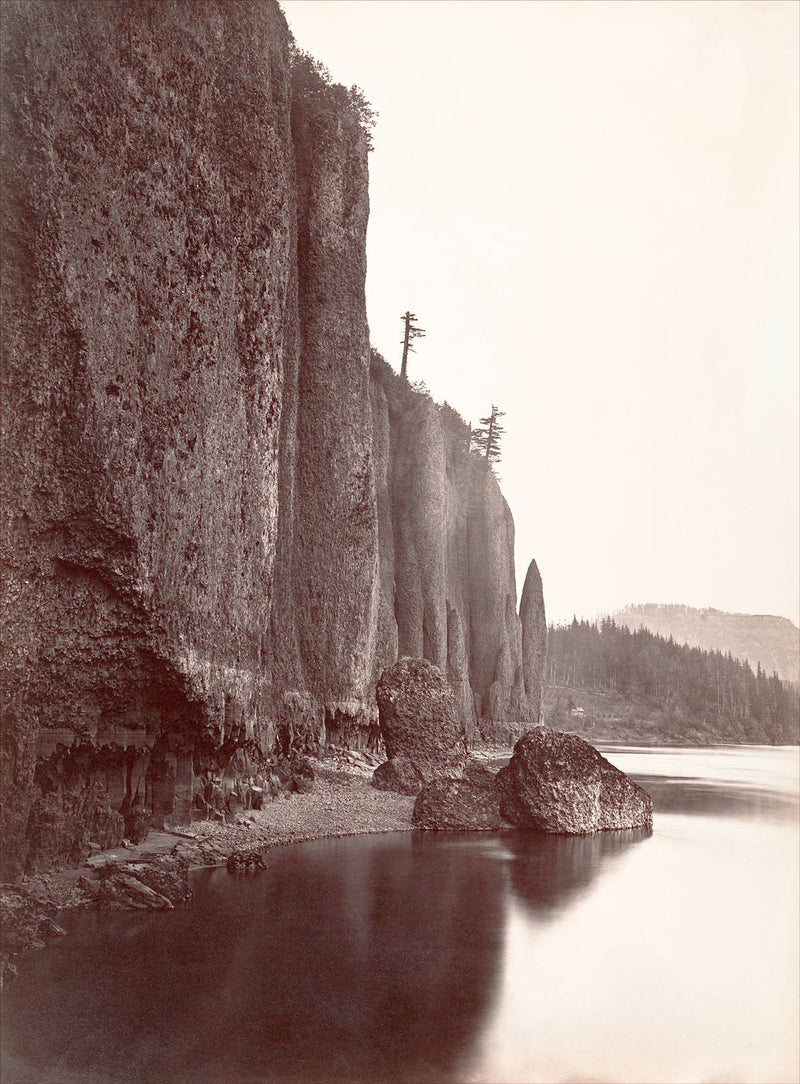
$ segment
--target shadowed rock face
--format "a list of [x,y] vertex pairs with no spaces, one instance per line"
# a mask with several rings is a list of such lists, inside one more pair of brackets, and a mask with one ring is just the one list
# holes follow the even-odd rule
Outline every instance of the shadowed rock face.
[[49,727],[68,731],[60,750],[68,758],[75,742],[109,747],[108,768],[128,774],[135,743],[163,758],[188,758],[198,741],[213,747],[269,729],[270,689],[263,630],[269,627],[276,555],[281,398],[287,359],[297,335],[295,234],[297,209],[284,19],[273,5],[67,3],[3,5],[4,164],[4,511],[2,531],[11,650],[4,657],[2,678],[9,695],[2,759],[6,844],[12,870],[24,853],[27,820],[40,789],[33,786],[38,734]]
[[[369,206],[366,138],[337,88],[330,88],[321,103],[316,81],[310,88],[296,78],[291,110],[298,194],[298,245],[297,249],[299,336],[296,429],[285,435],[295,466],[292,540],[286,552],[292,580],[292,615],[275,613],[277,623],[292,627],[299,646],[300,685],[324,706],[326,726],[342,744],[351,729],[368,726],[373,713],[372,655],[378,616],[378,526],[372,453],[372,417],[369,386],[369,347],[364,288],[366,269],[365,240]],[[286,575],[289,568],[279,567],[278,576]]]
[[467,779],[434,779],[424,787],[416,800],[412,814],[412,826],[422,829],[470,831],[475,830],[495,830],[508,826],[500,814],[498,796],[494,788],[476,785]]
[[607,761],[597,750],[577,736],[539,727],[528,732],[517,742],[511,761],[496,777],[502,815],[515,826],[555,833],[580,834],[606,830],[651,827],[653,803],[649,795],[626,775]]
[[390,791],[410,795],[415,795],[419,793],[425,782],[423,777],[410,758],[405,756],[396,756],[380,765],[375,769],[370,784],[377,789]]
[[382,674],[376,690],[382,738],[389,758],[402,757],[411,761],[423,779],[428,781],[436,777],[460,775],[468,756],[463,724],[458,717],[452,692],[441,672],[425,659],[404,658]]
[[289,64],[289,34],[277,3],[112,4],[95,0],[3,4],[3,463],[4,653],[0,666],[6,701],[0,756],[5,878],[29,864],[73,861],[87,845],[81,811],[91,805],[92,832],[115,835],[137,823],[187,820],[201,771],[231,772],[241,749],[252,759],[337,744],[380,746],[374,683],[399,652],[414,650],[447,673],[466,732],[523,726],[532,719],[522,655],[525,632],[515,611],[512,520],[493,475],[468,451],[465,424],[370,361],[364,294],[368,191],[367,140],[345,91]]

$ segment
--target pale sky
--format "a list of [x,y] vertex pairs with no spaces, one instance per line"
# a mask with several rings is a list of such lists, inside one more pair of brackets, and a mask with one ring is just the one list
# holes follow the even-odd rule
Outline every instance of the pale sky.
[[532,556],[541,568],[550,620],[590,617],[631,603],[667,602],[800,618],[798,310],[800,221],[798,51],[800,6],[790,0],[748,2],[524,0],[287,0],[282,5],[298,43],[325,63],[337,81],[360,86],[379,114],[370,166],[367,301],[372,343],[399,369],[402,312],[410,307],[428,333],[411,356],[409,372],[474,423],[494,402],[507,413],[500,478],[516,522],[518,591]]

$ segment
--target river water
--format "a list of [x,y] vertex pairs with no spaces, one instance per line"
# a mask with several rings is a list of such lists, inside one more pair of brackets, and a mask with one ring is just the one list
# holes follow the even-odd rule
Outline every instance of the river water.
[[251,879],[231,879],[223,869],[198,872],[192,906],[170,914],[73,915],[66,920],[71,935],[45,951],[22,957],[19,977],[3,996],[3,1084],[264,1084],[268,1082],[413,1082],[705,1084],[794,1084],[798,1079],[798,797],[800,786],[799,750],[736,746],[705,749],[604,748],[606,756],[641,782],[655,797],[655,830],[575,838],[514,832],[468,835],[405,833],[306,843],[270,851],[268,873]]

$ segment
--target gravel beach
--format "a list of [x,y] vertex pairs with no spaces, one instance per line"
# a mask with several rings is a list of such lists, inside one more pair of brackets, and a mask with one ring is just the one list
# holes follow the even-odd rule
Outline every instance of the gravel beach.
[[[272,847],[321,838],[411,830],[411,818],[415,797],[374,789],[370,782],[376,760],[355,752],[341,751],[322,759],[310,758],[316,778],[311,792],[284,794],[258,810],[244,811],[227,820],[201,820],[189,825],[154,831],[139,845],[130,844],[95,854],[77,868],[28,874],[17,885],[0,885],[0,987],[17,973],[13,961],[16,954],[42,945],[61,932],[55,921],[61,912],[78,908],[130,909],[178,905],[188,897],[188,870],[204,866],[223,865],[233,852],[266,852]],[[471,754],[494,769],[508,757],[508,751],[488,746]],[[122,883],[128,890],[114,891]]]
[[346,761],[312,760],[316,778],[314,790],[305,794],[291,794],[273,801],[260,810],[241,815],[237,824],[206,820],[194,823],[185,831],[219,848],[226,854],[237,849],[266,847],[326,837],[337,837],[356,834],[410,830],[414,797],[374,789],[370,783],[373,768],[350,763]]

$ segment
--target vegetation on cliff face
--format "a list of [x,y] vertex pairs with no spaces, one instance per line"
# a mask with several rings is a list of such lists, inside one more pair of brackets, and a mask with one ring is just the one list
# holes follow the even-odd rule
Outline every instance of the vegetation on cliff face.
[[501,441],[505,431],[499,419],[506,414],[492,403],[490,414],[480,419],[479,426],[471,430],[471,438],[474,446],[484,457],[488,463],[493,465],[501,459]]
[[18,2],[3,3],[3,420],[4,503],[0,535],[4,567],[2,680],[6,696],[0,763],[5,877],[38,853],[66,862],[87,845],[87,835],[119,836],[128,823],[186,819],[208,773],[224,781],[273,751],[377,742],[375,681],[402,649],[420,654],[444,668],[465,714],[485,727],[529,718],[513,572],[513,521],[493,477],[476,469],[455,414],[371,367],[364,291],[370,115],[362,94],[338,87],[296,52],[277,3]]
[[598,626],[579,621],[549,629],[546,674],[548,685],[545,716],[549,725],[583,733],[595,739],[654,742],[747,742],[763,744],[791,744],[800,741],[800,692],[797,687],[763,671],[759,665],[754,673],[747,662],[723,654],[680,645],[643,629],[634,632],[606,618]]
[[372,149],[371,133],[377,121],[377,114],[361,88],[355,85],[348,88],[334,82],[326,66],[306,51],[299,48],[290,33],[289,57],[294,100],[308,106],[314,102],[320,112],[327,112],[331,118],[340,118],[345,115],[354,116],[362,130],[368,150]]

